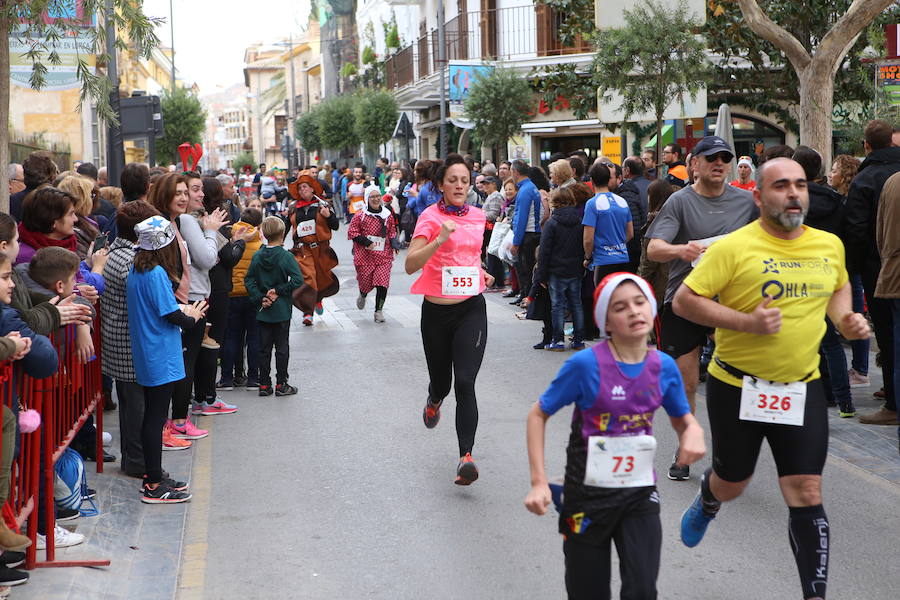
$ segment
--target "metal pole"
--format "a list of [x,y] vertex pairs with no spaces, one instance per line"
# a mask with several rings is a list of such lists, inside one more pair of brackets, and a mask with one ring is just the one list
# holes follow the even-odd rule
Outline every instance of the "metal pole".
[[115,17],[115,11],[114,0],[105,0],[105,22],[106,50],[109,57],[107,68],[107,75],[112,85],[109,99],[111,108],[119,122],[117,123],[110,122],[108,127],[107,146],[107,162],[108,186],[119,186],[121,173],[124,166],[124,149],[120,122],[121,118],[119,91],[119,81],[117,69]]
[[176,86],[176,72],[174,58],[175,58],[174,41],[174,23],[173,0],[169,0],[170,8],[170,25],[171,47],[171,89],[174,93]]
[[440,70],[440,116],[439,145],[440,151],[439,158],[444,159],[447,154],[447,138],[445,130],[447,117],[446,110],[446,82],[445,78],[446,58],[445,35],[445,22],[444,4],[443,0],[438,0],[438,66]]
[[289,47],[290,69],[291,85],[290,119],[290,134],[291,146],[289,154],[289,174],[296,165],[294,162],[295,154],[294,149],[295,145],[293,140],[295,135],[296,127],[296,101],[295,78],[295,70],[293,50],[292,34],[289,35]]
[[257,70],[257,83],[256,102],[257,124],[259,136],[258,137],[258,163],[262,163],[266,162],[265,149],[265,142],[264,137],[260,98],[261,94],[261,85],[260,72]]

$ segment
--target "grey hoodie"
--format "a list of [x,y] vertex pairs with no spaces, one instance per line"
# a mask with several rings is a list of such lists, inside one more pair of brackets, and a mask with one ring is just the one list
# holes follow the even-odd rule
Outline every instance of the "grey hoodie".
[[209,277],[209,270],[218,262],[218,233],[214,230],[203,230],[197,218],[191,214],[184,214],[179,217],[178,222],[180,232],[187,245],[190,263],[190,280],[189,301],[194,301],[207,299],[211,291],[211,285]]

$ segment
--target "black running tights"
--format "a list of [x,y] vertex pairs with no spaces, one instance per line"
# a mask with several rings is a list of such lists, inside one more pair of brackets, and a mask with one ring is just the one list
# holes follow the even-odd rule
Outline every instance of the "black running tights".
[[477,295],[457,304],[441,305],[424,300],[421,321],[421,331],[430,381],[429,396],[433,402],[442,401],[449,393],[453,379],[457,404],[456,425],[460,456],[472,452],[478,420],[478,411],[475,390],[475,382],[483,359],[487,336],[486,304],[483,296]]
[[147,477],[145,482],[152,483],[159,483],[162,479],[161,457],[162,453],[162,433],[168,414],[170,402],[172,398],[175,382],[171,382],[164,385],[144,387],[144,412],[141,430],[141,442],[143,451]]

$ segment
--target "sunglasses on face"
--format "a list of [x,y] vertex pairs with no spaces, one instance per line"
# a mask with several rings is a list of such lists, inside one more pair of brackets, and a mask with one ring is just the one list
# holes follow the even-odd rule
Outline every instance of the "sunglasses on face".
[[710,163],[714,163],[717,159],[721,159],[724,164],[728,164],[733,160],[733,156],[731,154],[722,152],[711,155],[704,155],[705,160]]

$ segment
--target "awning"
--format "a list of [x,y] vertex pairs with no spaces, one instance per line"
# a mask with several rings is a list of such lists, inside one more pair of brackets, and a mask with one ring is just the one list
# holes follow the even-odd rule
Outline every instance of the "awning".
[[[674,143],[674,124],[664,124],[661,131],[662,133],[662,143],[665,145]],[[656,135],[654,134],[650,141],[644,146],[648,148],[655,148],[657,144]]]

